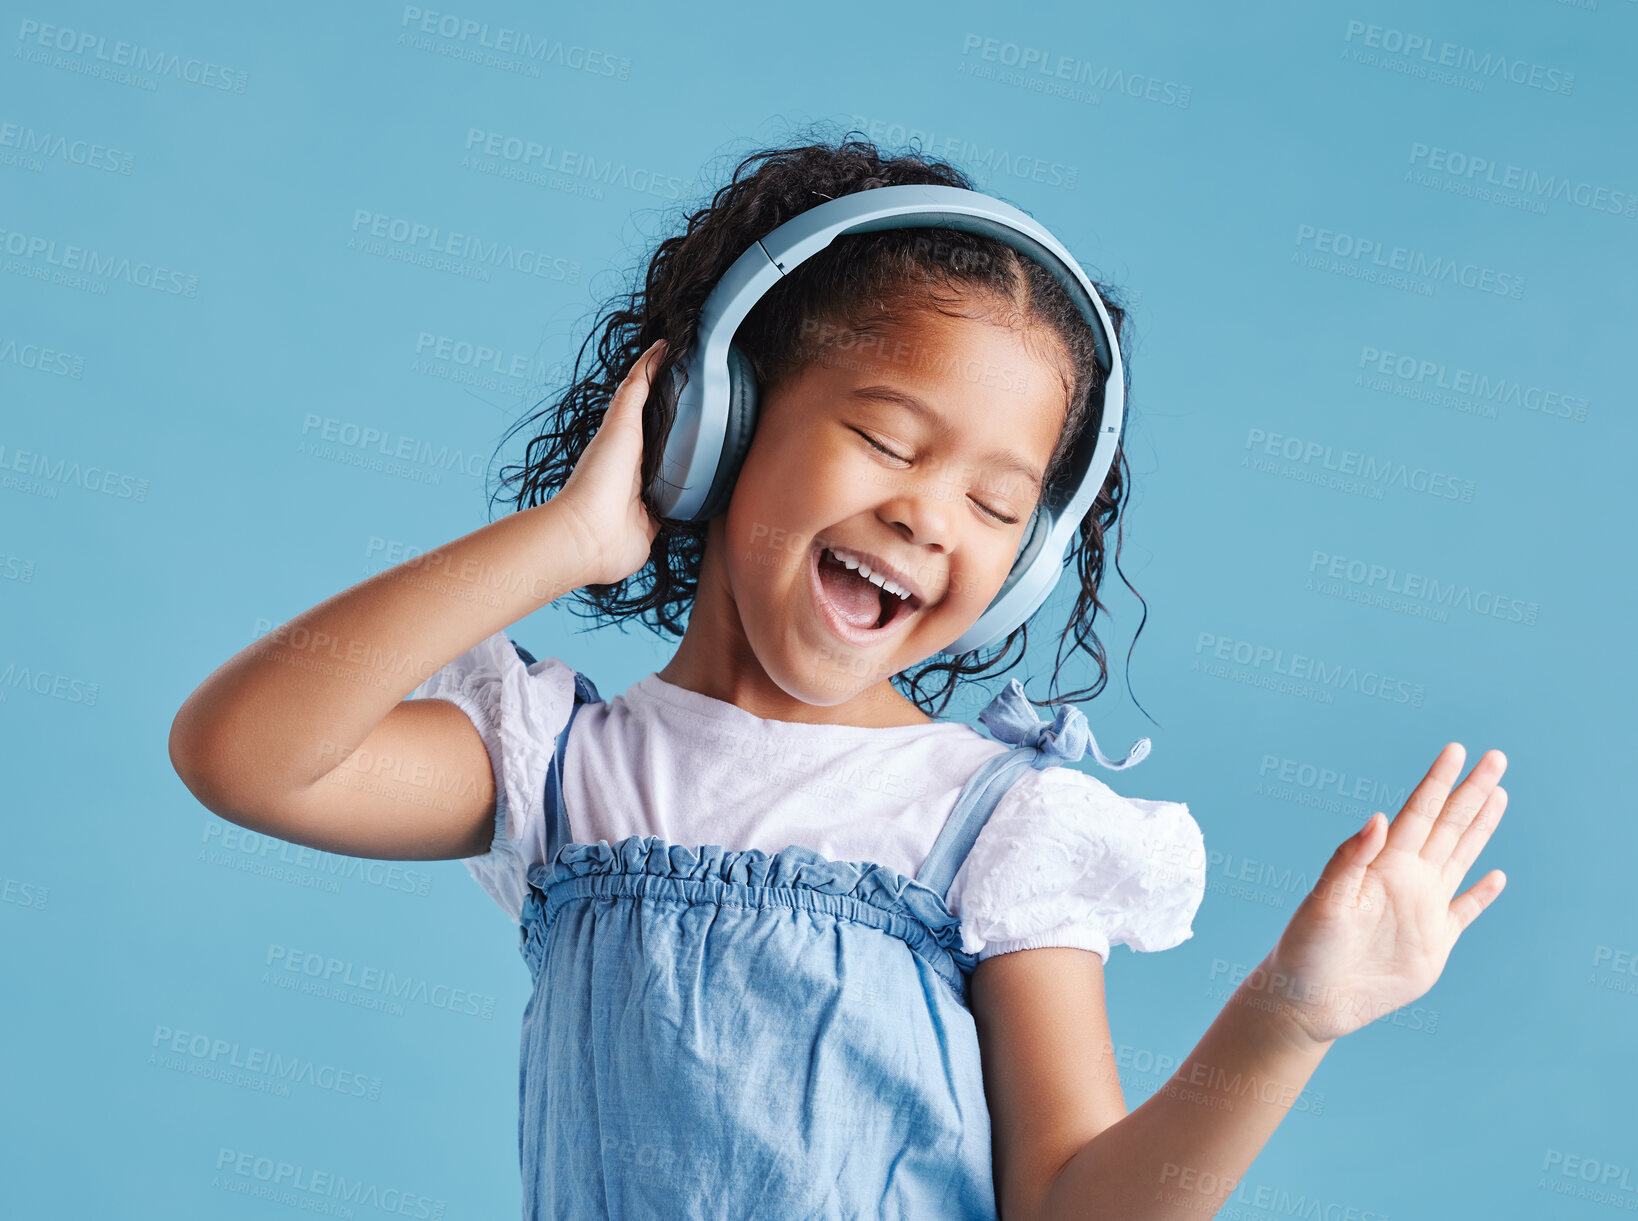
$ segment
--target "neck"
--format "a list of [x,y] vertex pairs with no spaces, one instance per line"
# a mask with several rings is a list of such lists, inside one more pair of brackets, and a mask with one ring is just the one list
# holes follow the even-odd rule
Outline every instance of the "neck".
[[741,658],[728,662],[720,644],[700,645],[692,622],[673,658],[656,674],[668,683],[736,706],[760,718],[779,721],[881,728],[932,724],[937,722],[885,681],[868,688],[839,704],[826,706],[810,704],[791,696],[774,682],[747,651],[749,665]]

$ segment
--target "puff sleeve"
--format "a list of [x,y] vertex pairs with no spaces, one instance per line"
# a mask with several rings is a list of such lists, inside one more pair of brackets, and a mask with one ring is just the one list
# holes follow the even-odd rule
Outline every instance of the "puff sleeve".
[[1095,777],[1068,766],[1025,771],[1003,796],[984,827],[952,885],[950,898],[961,919],[963,949],[983,959],[1018,950],[1062,946],[1092,950],[1107,962],[1112,944],[1123,943],[1140,952],[1171,948],[1193,936],[1191,925],[1205,891],[1206,858],[1202,833],[1184,803],[1122,797]]
[[568,719],[574,699],[574,669],[554,657],[527,663],[505,632],[500,630],[428,677],[408,698],[445,700],[456,705],[472,722],[486,746],[494,777],[496,800],[494,830],[489,851],[462,861],[474,878],[516,924],[520,922],[529,868],[544,858],[545,838],[543,802],[545,781],[556,738]]

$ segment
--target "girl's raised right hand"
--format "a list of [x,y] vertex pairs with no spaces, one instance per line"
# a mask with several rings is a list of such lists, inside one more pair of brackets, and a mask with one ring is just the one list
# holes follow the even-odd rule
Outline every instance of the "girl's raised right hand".
[[642,503],[643,411],[654,373],[663,358],[667,341],[660,339],[639,356],[615,392],[595,435],[584,451],[566,483],[550,503],[560,504],[573,515],[589,550],[590,575],[586,584],[614,584],[644,567],[660,525]]

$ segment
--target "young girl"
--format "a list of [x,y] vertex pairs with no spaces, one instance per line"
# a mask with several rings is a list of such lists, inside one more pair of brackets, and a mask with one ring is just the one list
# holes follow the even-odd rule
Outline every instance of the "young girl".
[[[1048,273],[997,240],[952,230],[880,230],[841,237],[770,289],[735,334],[759,385],[758,421],[725,511],[700,524],[657,519],[650,494],[671,414],[662,379],[694,336],[702,302],[732,260],[783,222],[824,200],[897,183],[972,187],[952,166],[844,140],[758,153],[654,255],[643,287],[605,321],[589,375],[577,378],[528,449],[513,514],[328,599],[228,661],[186,701],[170,734],[173,764],[200,801],[232,822],[329,851],[389,859],[460,859],[514,922],[535,987],[522,1016],[519,1140],[526,1217],[1194,1218],[1216,1212],[1336,1039],[1420,997],[1438,977],[1458,935],[1502,890],[1500,870],[1452,897],[1504,811],[1503,754],[1490,750],[1458,786],[1464,751],[1449,743],[1394,821],[1376,815],[1338,848],[1285,931],[1164,1088],[1128,1115],[1104,1014],[1103,965],[1114,944],[1155,952],[1186,940],[1205,887],[1203,839],[1185,804],[1125,797],[1073,762],[1126,767],[1103,757],[1074,706],[1042,722],[1015,680],[969,724],[936,715],[1025,638],[939,661],[992,601],[1014,561],[1026,520],[1095,414],[1083,409],[1100,373],[1087,323]],[[667,666],[609,700],[562,658],[534,659],[505,629],[565,593],[613,621],[639,617],[682,639]],[[1090,623],[1125,480],[1118,464],[1081,527],[1074,556],[1079,589],[1064,638],[1105,664]]]

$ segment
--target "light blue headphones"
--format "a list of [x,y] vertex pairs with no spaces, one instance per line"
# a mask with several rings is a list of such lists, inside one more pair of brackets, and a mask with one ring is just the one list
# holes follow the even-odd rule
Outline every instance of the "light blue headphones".
[[1045,228],[1016,207],[978,192],[940,185],[900,185],[869,189],[829,200],[783,223],[740,255],[724,274],[704,303],[694,345],[678,363],[668,393],[677,397],[674,418],[651,494],[662,516],[677,521],[704,521],[725,509],[756,425],[758,392],[751,365],[732,339],[753,306],[778,280],[843,234],[898,228],[945,227],[995,238],[1042,265],[1062,284],[1091,327],[1103,376],[1101,390],[1093,392],[1093,416],[1070,458],[1070,471],[1080,473],[1070,493],[1048,489],[1029,520],[1015,563],[994,599],[970,629],[943,651],[951,655],[993,646],[1030,618],[1048,597],[1065,567],[1073,539],[1107,475],[1123,432],[1124,373],[1115,331],[1093,283],[1070,254]]

